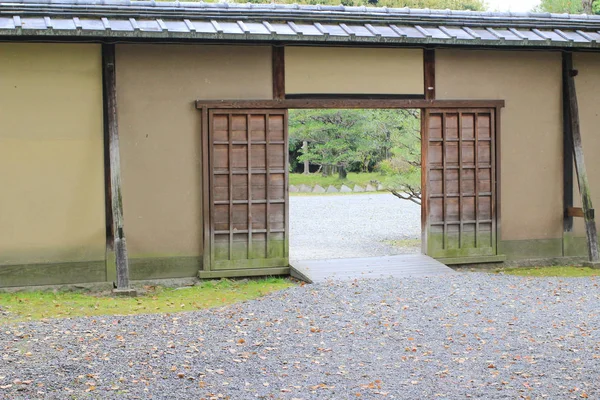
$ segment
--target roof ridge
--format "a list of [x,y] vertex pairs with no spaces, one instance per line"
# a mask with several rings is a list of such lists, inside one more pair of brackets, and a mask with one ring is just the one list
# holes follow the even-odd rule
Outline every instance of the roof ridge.
[[85,17],[132,17],[157,16],[161,18],[183,18],[208,17],[218,20],[239,18],[243,20],[258,18],[268,21],[286,20],[295,21],[344,22],[386,23],[433,25],[463,25],[471,27],[483,26],[492,27],[518,27],[564,29],[591,29],[595,31],[600,30],[600,15],[582,15],[527,12],[496,12],[486,11],[421,9],[332,5],[308,5],[265,3],[234,3],[230,2],[212,3],[201,1],[196,2],[143,0],[0,0],[0,15],[39,16],[55,15]]
[[517,20],[541,20],[581,22],[587,22],[591,20],[600,20],[600,16],[581,14],[560,14],[544,12],[518,12],[504,11],[500,12],[442,9],[421,9],[404,7],[400,8],[355,6],[333,5],[311,5],[264,3],[249,3],[223,2],[213,3],[201,1],[196,2],[190,1],[122,0],[0,0],[0,10],[4,8],[19,8],[19,6],[31,11],[36,8],[43,9],[47,7],[78,8],[88,7],[109,8],[117,7],[123,11],[128,10],[133,11],[142,9],[163,10],[195,10],[244,11],[265,11],[269,10],[319,14],[336,13],[351,16],[372,16],[376,15],[449,18],[458,17]]

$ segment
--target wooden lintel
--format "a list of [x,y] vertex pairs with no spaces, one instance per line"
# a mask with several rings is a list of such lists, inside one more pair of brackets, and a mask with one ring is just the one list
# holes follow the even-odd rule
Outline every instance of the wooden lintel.
[[209,109],[217,108],[224,109],[317,109],[321,108],[325,109],[329,108],[340,109],[402,109],[457,108],[500,108],[505,106],[504,100],[436,100],[414,99],[348,99],[340,98],[338,99],[294,99],[272,100],[224,100],[220,101],[210,100],[196,100],[196,106],[199,110],[206,106]]
[[272,46],[272,65],[273,87],[273,99],[280,100],[285,98],[285,58],[284,51],[285,51],[283,46]]
[[424,89],[425,99],[429,100],[433,100],[436,98],[435,85],[435,50],[431,49],[425,49],[423,54],[424,66]]
[[568,72],[566,88],[567,88],[570,114],[571,135],[573,147],[573,152],[581,197],[587,240],[589,261],[597,264],[600,260],[597,231],[594,216],[590,190],[584,158],[582,138],[580,130],[579,115],[577,96],[574,75],[571,68]]
[[107,132],[106,138],[109,142],[105,147],[108,152],[109,165],[107,167],[110,179],[107,179],[106,195],[110,197],[110,207],[105,211],[110,214],[110,220],[112,220],[112,234],[114,242],[114,252],[116,268],[116,289],[121,292],[126,292],[130,291],[128,258],[124,230],[122,197],[121,186],[119,144],[117,110],[116,83],[115,52],[115,44],[103,44],[103,76],[105,111],[105,120]]

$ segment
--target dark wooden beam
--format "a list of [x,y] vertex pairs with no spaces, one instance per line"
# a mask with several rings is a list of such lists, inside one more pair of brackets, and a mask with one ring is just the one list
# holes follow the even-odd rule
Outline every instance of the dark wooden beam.
[[122,196],[121,188],[119,142],[117,112],[116,81],[115,54],[115,46],[111,44],[103,44],[103,75],[105,119],[108,143],[104,145],[108,152],[108,168],[110,179],[106,188],[106,195],[110,197],[110,206],[105,211],[111,215],[107,219],[112,221],[112,235],[114,242],[114,252],[116,268],[116,286],[115,293],[122,295],[135,295],[135,290],[130,289],[127,249],[124,231]]
[[272,46],[272,64],[273,86],[273,99],[280,100],[285,98],[285,51],[283,46]]
[[581,197],[588,245],[588,251],[589,261],[596,266],[600,261],[600,257],[598,245],[598,240],[588,179],[585,165],[582,139],[580,129],[578,105],[575,82],[575,78],[577,71],[571,68],[567,77],[567,87],[569,103],[571,134],[575,164]]
[[[572,59],[572,54],[564,52],[562,57],[563,77],[563,168],[563,207],[566,211],[573,206],[574,187],[573,184],[573,151],[570,110],[568,81],[570,72],[573,68]],[[563,223],[563,232],[572,232],[573,228],[573,216],[565,212]]]
[[413,94],[346,94],[324,93],[325,94],[317,93],[298,94],[287,94],[285,97],[286,100],[300,100],[304,99],[315,100],[387,100],[395,99],[398,100],[421,100],[426,98],[422,95],[418,94],[417,95]]
[[424,89],[425,99],[429,100],[433,100],[436,98],[435,83],[435,49],[424,49],[423,59],[424,61]]
[[321,108],[358,109],[419,109],[442,108],[491,108],[504,107],[505,103],[503,100],[435,100],[413,99],[341,99],[295,99],[273,100],[225,100],[221,101],[207,100],[196,100],[196,106],[199,110],[206,106],[209,109],[215,108],[238,109],[315,109]]

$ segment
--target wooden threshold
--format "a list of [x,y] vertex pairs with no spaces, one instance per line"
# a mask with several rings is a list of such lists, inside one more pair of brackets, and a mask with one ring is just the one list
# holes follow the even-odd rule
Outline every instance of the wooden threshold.
[[500,108],[505,106],[505,100],[436,100],[414,99],[352,99],[338,98],[336,99],[292,99],[270,100],[197,100],[195,105],[199,109],[205,108],[212,109],[329,109],[403,109],[454,108]]

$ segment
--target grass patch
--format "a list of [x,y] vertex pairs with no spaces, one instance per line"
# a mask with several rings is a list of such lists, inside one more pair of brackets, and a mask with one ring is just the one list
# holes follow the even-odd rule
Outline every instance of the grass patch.
[[521,268],[515,268],[501,269],[496,271],[497,273],[501,273],[509,275],[533,277],[585,277],[600,276],[600,270],[596,270],[588,267],[564,266],[551,266],[549,267]]
[[324,177],[319,173],[303,174],[299,173],[289,174],[289,184],[297,186],[304,184],[313,187],[318,184],[327,189],[328,185],[332,185],[339,189],[343,184],[352,188],[357,184],[364,188],[369,183],[375,186],[382,180],[383,176],[378,173],[353,173],[351,172],[347,174],[347,179],[341,180],[339,179],[337,174],[328,177]]
[[230,280],[206,281],[197,286],[175,289],[150,286],[145,287],[148,293],[134,298],[113,297],[108,294],[95,294],[71,292],[36,292],[0,293],[0,325],[9,323],[43,319],[90,316],[146,314],[151,313],[172,313],[209,308],[257,298],[266,294],[293,286],[290,280],[282,278],[265,278],[267,279],[236,281]]
[[419,239],[403,239],[399,240],[387,240],[383,242],[386,244],[395,247],[401,248],[420,247],[421,245],[421,240]]

